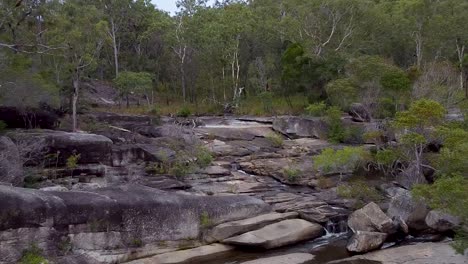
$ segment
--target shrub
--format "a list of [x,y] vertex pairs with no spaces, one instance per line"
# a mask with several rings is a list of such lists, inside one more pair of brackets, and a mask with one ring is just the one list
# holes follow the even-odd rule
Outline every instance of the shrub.
[[312,104],[306,107],[306,113],[311,116],[318,117],[322,116],[325,114],[327,106],[326,105],[324,102],[321,102]]
[[283,170],[283,171],[289,182],[297,182],[301,176],[301,172],[302,173],[300,170],[292,168],[287,168]]
[[336,150],[329,148],[324,149],[321,154],[314,157],[314,164],[315,168],[319,170],[323,173],[328,173],[333,172],[341,174],[349,172],[355,170],[364,158],[366,153],[362,147],[345,147],[340,150]]
[[172,166],[169,170],[169,173],[179,178],[183,177],[195,171],[195,169],[194,165],[187,161],[179,160],[172,164]]
[[207,149],[203,147],[198,147],[195,154],[196,160],[197,165],[201,167],[202,168],[204,168],[210,165],[213,160],[213,156],[212,155]]
[[191,115],[191,111],[189,107],[187,106],[183,106],[177,113],[176,115],[179,117],[183,117],[185,118],[190,116]]
[[208,213],[206,212],[202,212],[202,214],[200,216],[200,223],[201,227],[206,228],[207,228],[213,225],[213,222],[210,217]]
[[275,148],[276,147],[282,147],[284,142],[283,138],[280,134],[276,133],[269,133],[265,138],[269,140]]
[[360,180],[360,181],[351,182],[347,185],[342,185],[338,186],[337,190],[337,194],[342,197],[348,199],[353,199],[357,200],[356,206],[359,207],[371,201],[376,202],[382,201],[384,198],[381,193],[379,193],[374,187],[366,185],[366,182]]
[[42,250],[35,245],[32,245],[32,246],[24,251],[22,256],[20,260],[19,259],[19,264],[45,264],[50,263],[43,257]]
[[4,121],[0,120],[0,133],[2,133],[7,127],[6,123]]
[[329,141],[336,143],[343,142],[346,136],[346,132],[341,120],[341,110],[337,107],[331,107],[326,111],[326,115],[325,119],[329,127],[328,135],[327,136]]

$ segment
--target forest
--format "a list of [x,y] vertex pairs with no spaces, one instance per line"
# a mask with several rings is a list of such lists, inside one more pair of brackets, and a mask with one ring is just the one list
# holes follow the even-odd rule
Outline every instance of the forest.
[[[457,217],[457,224],[440,232],[455,238],[455,248],[462,254],[468,247],[468,106],[468,0],[219,0],[212,4],[205,0],[177,0],[177,13],[171,14],[158,8],[158,1],[142,0],[0,0],[0,108],[28,113],[39,109],[53,112],[63,118],[60,129],[75,132],[89,131],[101,135],[100,124],[92,123],[83,116],[98,113],[119,114],[125,124],[123,115],[175,118],[191,118],[185,128],[192,126],[206,142],[182,146],[171,143],[181,149],[194,147],[189,151],[174,150],[174,162],[168,165],[167,157],[156,166],[151,159],[141,173],[156,171],[180,178],[206,168],[188,166],[194,159],[181,160],[191,155],[203,155],[208,167],[217,156],[204,147],[233,141],[229,129],[223,130],[228,136],[216,134],[222,123],[210,128],[197,128],[198,117],[249,117],[262,126],[268,123],[270,133],[240,139],[243,147],[233,144],[233,150],[223,145],[221,157],[240,164],[264,166],[262,161],[247,163],[238,152],[243,151],[261,161],[247,146],[262,137],[270,146],[260,154],[272,159],[305,157],[314,164],[303,171],[292,166],[270,170],[279,182],[294,185],[313,173],[318,186],[331,183],[325,176],[339,177],[333,191],[345,197],[370,202],[376,188],[365,185],[340,185],[346,173],[360,171],[382,175],[432,208]],[[326,129],[326,136],[290,134],[288,129],[277,128],[277,122],[286,122],[290,127],[296,117],[313,123],[315,130]],[[139,149],[148,142],[160,148],[152,133],[160,135],[162,130],[133,131],[137,126],[121,127],[111,123],[106,129],[143,135],[146,141],[125,143]],[[296,154],[287,143],[299,138],[324,139],[327,148]],[[110,89],[109,95],[98,104],[90,100],[89,91]],[[75,160],[63,162],[74,174],[81,155],[70,151]],[[109,135],[112,146],[105,153],[124,149]],[[11,127],[0,119],[0,134]],[[374,122],[380,125],[374,131],[367,128]],[[172,132],[160,137],[177,137]],[[406,174],[404,184],[397,179]],[[228,162],[222,158],[219,165]]]

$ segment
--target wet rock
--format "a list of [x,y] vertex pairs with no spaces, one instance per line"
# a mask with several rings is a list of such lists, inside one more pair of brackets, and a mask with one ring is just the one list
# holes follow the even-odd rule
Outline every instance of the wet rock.
[[443,243],[420,243],[412,245],[401,246],[377,251],[336,261],[330,262],[327,264],[348,264],[353,263],[360,264],[362,263],[398,264],[467,264],[467,257],[456,253],[449,243],[441,242]]
[[386,233],[390,233],[394,232],[394,228],[392,220],[382,211],[378,205],[372,202],[362,208],[352,213],[349,217],[348,221],[348,225],[354,232],[359,231],[379,232]]
[[372,118],[370,113],[364,105],[359,103],[354,103],[352,104],[351,104],[349,112],[348,112],[351,117],[352,117],[353,121],[360,122],[370,122]]
[[401,192],[392,198],[390,202],[389,208],[387,211],[387,215],[392,218],[399,217],[405,222],[410,229],[420,230],[428,228],[425,222],[425,220],[429,210],[426,204],[422,201],[414,200],[410,192],[406,190]]
[[357,231],[351,238],[347,246],[347,250],[351,252],[359,253],[363,253],[371,251],[380,248],[383,244],[388,235],[384,233],[361,231]]
[[141,259],[129,262],[129,264],[155,264],[153,263],[162,264],[179,264],[202,263],[218,259],[223,258],[234,250],[234,247],[226,245],[218,244],[212,244],[204,246],[191,249],[171,252],[158,255],[148,258]]
[[316,138],[326,138],[327,130],[327,126],[325,122],[320,118],[311,118],[288,116],[281,117],[277,117],[273,122],[273,129],[291,138],[311,137]]
[[433,210],[427,214],[427,215],[425,219],[425,223],[431,228],[440,232],[444,232],[447,231],[452,230],[460,225],[460,220],[459,218],[439,211]]
[[308,263],[313,260],[315,259],[314,255],[306,253],[294,253],[285,255],[278,256],[265,258],[244,262],[241,264],[303,264]]
[[10,183],[16,186],[22,185],[24,177],[23,170],[23,166],[19,152],[17,147],[9,137],[0,136],[0,182]]
[[267,225],[287,219],[296,218],[298,217],[298,214],[294,212],[281,214],[282,213],[272,213],[261,215],[255,217],[237,221],[232,222],[224,223],[213,228],[206,237],[207,242],[219,241],[237,235],[261,228]]
[[323,226],[300,219],[292,219],[290,220],[285,220],[274,224],[268,225],[258,230],[245,233],[241,235],[224,240],[223,243],[224,243],[242,246],[258,247],[268,249],[274,248],[297,243],[302,241],[316,238],[324,234]]

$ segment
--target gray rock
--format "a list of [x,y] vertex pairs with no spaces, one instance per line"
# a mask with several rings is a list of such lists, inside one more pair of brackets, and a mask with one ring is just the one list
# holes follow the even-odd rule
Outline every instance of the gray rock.
[[336,261],[330,262],[327,264],[373,263],[386,264],[467,264],[468,262],[467,257],[456,253],[449,243],[442,242],[444,243],[421,243],[391,248],[377,251]]
[[347,250],[351,252],[359,253],[363,253],[371,251],[377,249],[381,247],[385,241],[388,235],[384,233],[361,231],[357,231],[351,238],[347,246]]
[[410,192],[409,191],[401,192],[392,198],[390,202],[389,208],[387,211],[387,215],[392,218],[400,217],[406,224],[410,229],[420,230],[428,228],[425,222],[425,219],[429,211],[427,205],[423,202],[418,200],[414,200]]
[[426,224],[431,228],[438,231],[443,232],[447,231],[452,230],[460,225],[460,220],[459,218],[439,211],[433,210],[427,214],[427,215],[425,219]]
[[223,243],[244,246],[259,247],[267,249],[275,248],[300,242],[306,240],[314,239],[322,235],[324,231],[321,225],[313,223],[300,219],[292,219],[290,220],[285,220],[274,224],[268,225],[258,230],[245,233],[241,235],[224,240]]
[[58,185],[54,186],[51,186],[40,188],[41,191],[68,191],[68,189],[66,187]]
[[119,232],[110,231],[108,232],[82,233],[69,235],[70,242],[74,250],[89,250],[114,249],[123,248],[124,246],[122,239],[121,233]]
[[22,185],[24,177],[23,172],[23,166],[17,146],[8,137],[0,136],[0,182],[10,183],[16,186]]
[[241,264],[303,264],[308,263],[313,260],[315,259],[314,255],[306,253],[294,253],[285,255],[278,256],[265,258],[244,262]]
[[354,232],[359,231],[379,232],[386,233],[392,233],[394,230],[392,219],[391,219],[382,211],[378,205],[372,202],[362,208],[352,213],[349,217],[348,221],[348,225]]
[[[108,138],[100,135],[83,133],[72,133],[60,131],[46,130],[40,130],[28,131],[24,131],[17,131],[8,134],[14,141],[35,142],[42,142],[43,146],[47,153],[57,155],[57,159],[51,161],[52,165],[65,165],[68,158],[74,154],[79,154],[80,156],[78,164],[99,163],[107,165],[111,165],[112,146],[113,142]],[[39,157],[41,161],[44,159]]]
[[420,171],[415,164],[410,164],[407,168],[396,176],[396,180],[400,185],[409,190],[410,189],[415,185],[418,184],[426,184],[428,183],[421,169]]
[[182,264],[199,263],[203,263],[208,261],[212,261],[220,258],[224,258],[234,250],[234,247],[226,245],[218,244],[213,244],[204,246],[191,249],[171,252],[158,255],[151,257],[128,262],[130,264]]
[[326,138],[327,130],[327,126],[325,122],[320,118],[311,118],[288,116],[284,116],[282,117],[277,117],[273,122],[273,129],[279,132],[292,138],[310,137],[317,138]]
[[206,238],[209,242],[218,241],[240,234],[264,227],[264,226],[280,221],[287,219],[296,218],[298,217],[298,213],[292,212],[290,213],[272,213],[261,215],[255,217],[237,221],[232,222],[224,223],[213,228],[209,234]]
[[203,170],[203,173],[205,173],[209,175],[228,175],[230,174],[230,170],[226,168],[219,166],[209,166]]

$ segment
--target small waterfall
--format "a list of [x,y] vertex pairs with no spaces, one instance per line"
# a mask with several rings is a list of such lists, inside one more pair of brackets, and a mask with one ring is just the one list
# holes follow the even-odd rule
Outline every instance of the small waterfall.
[[337,217],[328,220],[324,227],[326,231],[326,236],[332,236],[341,235],[347,233],[348,233],[349,229],[347,224],[347,220],[346,216],[339,216],[341,217]]

